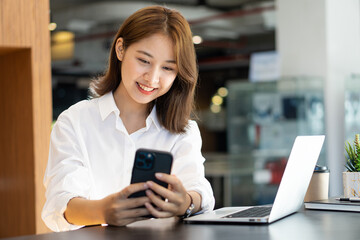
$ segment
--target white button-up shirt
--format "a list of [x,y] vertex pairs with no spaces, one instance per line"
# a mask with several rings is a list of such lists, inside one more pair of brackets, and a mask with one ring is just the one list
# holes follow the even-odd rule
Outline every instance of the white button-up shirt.
[[79,102],[68,109],[61,114],[53,128],[51,135],[48,163],[44,179],[44,184],[46,188],[46,202],[42,212],[42,218],[48,227],[54,231],[62,231],[80,228],[82,226],[76,226],[68,223],[64,217],[64,212],[70,199],[76,197],[81,197],[93,200],[101,199],[111,194],[122,190],[130,184],[132,169],[136,150],[140,148],[154,149],[171,152],[174,158],[171,174],[176,175],[182,182],[187,191],[196,191],[202,196],[201,211],[211,211],[215,203],[211,186],[204,176],[204,159],[201,153],[202,140],[196,122],[190,120],[185,134],[172,134],[161,125],[158,120],[155,107],[147,118],[145,127],[129,135],[120,117],[120,112],[115,103],[113,95],[111,92],[101,97]]

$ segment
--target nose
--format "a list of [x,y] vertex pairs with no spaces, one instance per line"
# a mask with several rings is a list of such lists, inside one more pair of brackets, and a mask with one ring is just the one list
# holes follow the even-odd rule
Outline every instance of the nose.
[[155,68],[152,68],[144,74],[144,78],[149,84],[150,85],[154,84],[159,82],[160,76],[160,72],[159,70]]

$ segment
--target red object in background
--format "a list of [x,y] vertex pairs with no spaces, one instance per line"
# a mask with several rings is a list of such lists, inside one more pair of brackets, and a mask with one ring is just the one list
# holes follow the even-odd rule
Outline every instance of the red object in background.
[[280,160],[268,162],[266,163],[265,168],[266,169],[270,170],[271,174],[271,179],[269,183],[270,184],[280,184],[282,178],[287,162],[287,158],[281,158]]

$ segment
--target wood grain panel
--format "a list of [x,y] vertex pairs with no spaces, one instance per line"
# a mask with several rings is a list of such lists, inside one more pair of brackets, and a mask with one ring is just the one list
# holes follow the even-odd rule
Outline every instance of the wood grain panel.
[[0,117],[0,128],[2,132],[0,136],[0,147],[1,151],[0,162],[0,208],[2,213],[0,217],[0,237],[48,232],[40,216],[45,199],[44,188],[42,182],[47,161],[52,115],[51,83],[50,46],[50,34],[48,30],[49,18],[49,0],[0,0]]
[[35,0],[33,6],[33,10],[35,17],[35,31],[32,32],[33,48],[36,53],[32,55],[33,59],[33,75],[34,79],[32,82],[33,119],[34,139],[34,145],[35,161],[36,207],[36,232],[39,233],[48,232],[49,230],[42,221],[41,216],[41,211],[45,202],[45,190],[43,184],[43,179],[48,157],[49,146],[52,116],[51,66],[50,49],[50,34],[48,28],[50,18],[49,13],[49,7],[48,0],[44,1]]
[[[31,31],[35,31],[35,17],[33,9],[34,2],[35,0],[1,0],[0,2],[2,6],[1,9],[1,16],[2,20],[1,25],[2,45],[8,46],[27,47],[32,47]],[[45,2],[40,0],[39,2]]]
[[[31,58],[30,49],[27,49],[0,56],[0,63],[1,80],[0,89],[0,102],[5,104],[0,104],[0,112],[2,117],[0,118],[1,166],[0,170],[1,182],[1,187],[0,210],[2,216],[0,219],[0,237],[6,237],[18,234],[31,234],[35,232],[35,201],[34,166],[33,135],[31,83]],[[21,71],[16,67],[21,65]]]

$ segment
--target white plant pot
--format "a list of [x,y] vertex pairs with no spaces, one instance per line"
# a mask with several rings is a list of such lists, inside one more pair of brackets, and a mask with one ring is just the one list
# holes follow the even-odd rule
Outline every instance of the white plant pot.
[[343,183],[344,193],[344,197],[348,198],[351,197],[360,197],[360,172],[343,172]]

